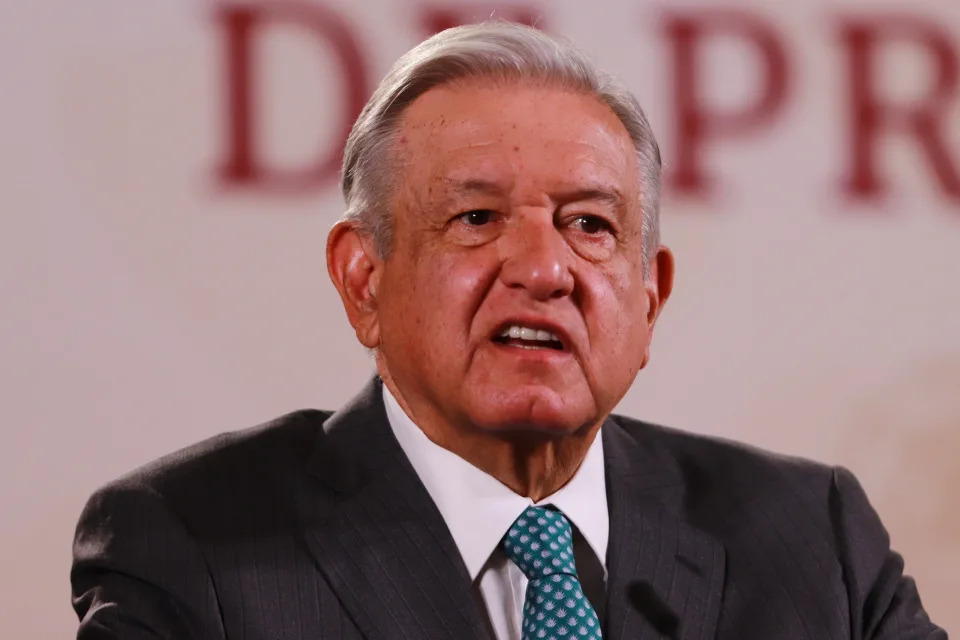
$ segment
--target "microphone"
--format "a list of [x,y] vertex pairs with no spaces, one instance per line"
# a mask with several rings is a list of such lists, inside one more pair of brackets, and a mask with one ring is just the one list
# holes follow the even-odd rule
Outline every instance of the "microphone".
[[628,600],[636,611],[640,613],[661,636],[674,639],[678,638],[680,622],[679,617],[671,609],[668,604],[661,599],[650,584],[645,581],[635,580],[628,584],[627,589]]

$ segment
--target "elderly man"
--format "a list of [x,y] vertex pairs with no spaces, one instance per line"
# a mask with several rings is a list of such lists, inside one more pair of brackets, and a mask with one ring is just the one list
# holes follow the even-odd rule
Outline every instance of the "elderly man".
[[757,638],[947,638],[924,614],[916,590],[855,479],[846,471],[669,430],[610,413],[647,362],[655,322],[672,289],[673,257],[658,239],[659,153],[648,123],[632,95],[567,44],[524,26],[494,23],[445,31],[408,52],[389,72],[356,122],[346,148],[342,179],[348,211],[327,239],[327,266],[359,341],[374,353],[378,377],[338,412],[298,411],[257,429],[218,437],[174,454],[111,484],[92,497],[78,525],[72,583],[82,638],[316,639],[321,638]]

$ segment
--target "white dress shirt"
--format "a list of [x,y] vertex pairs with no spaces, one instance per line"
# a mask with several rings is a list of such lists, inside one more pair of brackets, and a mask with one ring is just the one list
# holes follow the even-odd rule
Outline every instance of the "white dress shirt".
[[596,437],[579,468],[569,482],[557,492],[538,502],[517,494],[494,478],[453,453],[433,443],[409,417],[384,384],[383,396],[390,425],[398,441],[445,520],[473,582],[473,592],[488,615],[490,625],[498,640],[519,640],[527,578],[499,547],[500,541],[516,518],[528,507],[551,505],[562,511],[574,526],[574,550],[578,573],[586,595],[602,618],[606,578],[605,562],[609,531],[602,437]]

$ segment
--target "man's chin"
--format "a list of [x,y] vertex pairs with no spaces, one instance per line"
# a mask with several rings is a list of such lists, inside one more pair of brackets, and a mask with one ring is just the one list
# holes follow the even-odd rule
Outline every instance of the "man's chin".
[[522,388],[500,390],[476,399],[471,421],[475,427],[487,432],[507,437],[557,438],[574,433],[594,423],[598,419],[593,402],[576,394],[561,394],[548,387],[529,385]]

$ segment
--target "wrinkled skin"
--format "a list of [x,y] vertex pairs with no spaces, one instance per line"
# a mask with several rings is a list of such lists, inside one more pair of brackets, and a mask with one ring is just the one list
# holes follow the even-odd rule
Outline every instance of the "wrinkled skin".
[[[328,243],[328,266],[361,343],[377,350],[377,369],[406,412],[431,439],[488,472],[518,492],[536,499],[559,489],[575,471],[600,426],[648,360],[654,324],[672,286],[673,258],[664,246],[652,257],[646,279],[642,268],[641,193],[636,156],[629,137],[616,115],[596,98],[552,85],[469,79],[429,90],[408,107],[402,116],[393,151],[395,235],[387,259],[376,258],[372,241],[345,222],[334,227]],[[558,335],[563,347],[530,349],[503,343],[497,336],[510,323],[540,328]]]

